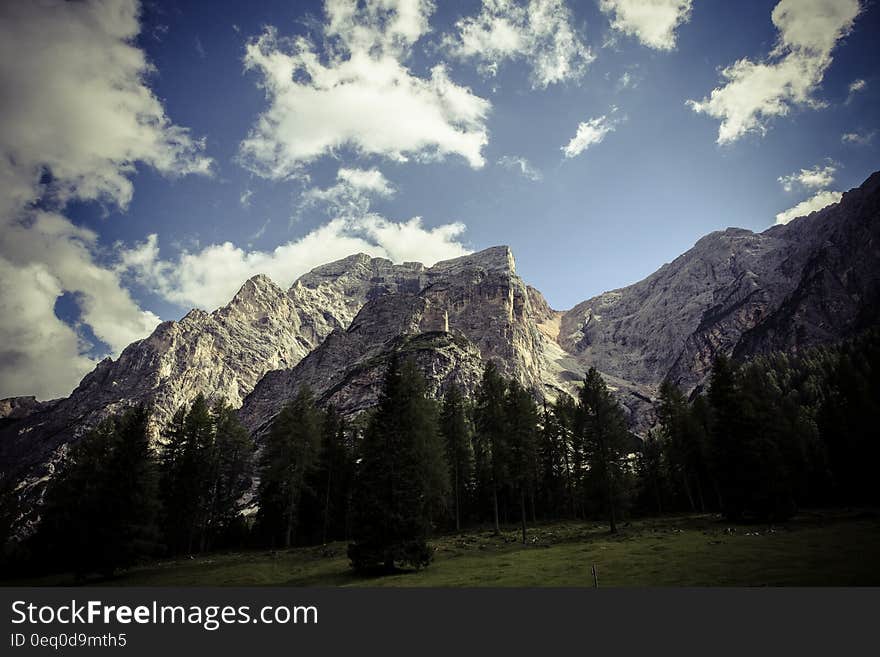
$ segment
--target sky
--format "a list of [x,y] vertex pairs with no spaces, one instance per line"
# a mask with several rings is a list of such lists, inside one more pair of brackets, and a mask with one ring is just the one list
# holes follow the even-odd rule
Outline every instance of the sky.
[[519,274],[558,310],[641,279],[689,248],[705,233],[734,226],[760,231],[833,203],[878,168],[880,77],[877,70],[880,9],[874,0],[443,0],[380,0],[163,2],[158,0],[13,0],[0,4],[0,396],[33,395],[45,399],[66,395],[99,360],[148,335],[160,321],[180,319],[192,306],[211,310],[226,303],[248,277],[263,272],[284,287],[319,264],[357,253],[428,264],[499,244],[512,247]]

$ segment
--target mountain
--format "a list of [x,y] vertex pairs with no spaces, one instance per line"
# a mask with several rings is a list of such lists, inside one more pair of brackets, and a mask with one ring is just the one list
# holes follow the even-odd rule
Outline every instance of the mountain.
[[878,322],[880,262],[877,219],[880,202],[880,173],[875,173],[860,187],[846,193],[838,204],[760,233],[734,228],[712,233],[699,240],[692,249],[638,283],[585,300],[562,316],[559,342],[567,352],[609,374],[638,384],[655,385],[666,377],[689,390],[703,381],[717,353],[733,354],[740,358],[775,350],[792,351],[842,339]]
[[130,344],[115,361],[109,357],[98,364],[67,398],[42,403],[27,397],[0,401],[0,472],[22,483],[25,490],[41,483],[54,472],[54,464],[63,456],[68,444],[106,416],[132,404],[142,403],[152,406],[152,427],[155,434],[181,404],[190,402],[200,392],[213,399],[224,398],[237,407],[267,371],[294,366],[336,328],[345,327],[370,298],[400,289],[417,289],[423,267],[417,263],[394,265],[389,260],[373,259],[361,254],[316,268],[296,281],[286,292],[262,274],[247,280],[228,305],[210,313],[193,309],[182,320],[161,323],[148,338]]
[[245,400],[240,415],[246,427],[256,434],[262,433],[283,405],[301,385],[308,384],[324,402],[335,405],[343,414],[353,415],[375,404],[385,365],[394,351],[412,355],[428,379],[429,389],[437,395],[451,383],[473,393],[481,376],[484,361],[497,360],[503,372],[540,394],[554,396],[559,383],[553,373],[551,340],[537,328],[552,312],[538,292],[530,288],[516,275],[513,255],[507,247],[495,247],[476,254],[442,262],[422,272],[419,289],[397,289],[368,301],[347,328],[336,329],[321,345],[294,367],[268,373]]
[[437,395],[453,383],[473,393],[485,362],[495,359],[504,373],[531,389],[537,397],[552,400],[562,391],[574,392],[588,366],[599,368],[627,412],[634,432],[642,433],[653,423],[652,398],[659,383],[668,377],[689,391],[703,384],[716,354],[725,353],[741,358],[774,350],[794,351],[844,338],[880,322],[880,247],[877,218],[880,207],[880,173],[875,173],[860,187],[849,192],[834,206],[760,233],[734,228],[704,236],[688,251],[638,283],[593,297],[564,312],[551,309],[542,295],[519,278],[510,248],[501,246],[426,267],[418,263],[399,264],[359,254],[311,270],[285,291],[263,275],[247,280],[229,304],[211,313],[195,309],[178,322],[164,322],[148,337],[127,347],[116,360],[104,359],[66,399],[40,402],[28,397],[0,400],[0,470],[25,497],[37,494],[70,443],[106,415],[134,403],[150,404],[155,434],[177,408],[201,392],[212,398],[224,397],[239,408],[242,422],[259,438],[299,385],[309,384],[321,400],[351,417],[375,404],[385,365],[396,351],[413,356]]

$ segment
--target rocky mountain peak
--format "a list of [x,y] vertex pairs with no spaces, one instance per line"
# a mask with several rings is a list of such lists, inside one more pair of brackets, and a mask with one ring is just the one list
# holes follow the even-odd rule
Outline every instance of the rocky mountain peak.
[[512,275],[516,275],[515,261],[511,249],[506,245],[492,247],[473,253],[448,260],[438,262],[428,270],[435,275],[452,275],[462,270],[472,268],[488,271],[504,271]]

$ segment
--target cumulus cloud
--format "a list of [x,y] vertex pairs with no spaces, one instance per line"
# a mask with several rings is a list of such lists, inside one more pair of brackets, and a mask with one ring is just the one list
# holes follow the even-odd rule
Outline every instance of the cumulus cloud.
[[818,192],[810,198],[799,203],[793,207],[777,214],[776,217],[776,224],[785,224],[798,217],[805,216],[835,203],[839,202],[842,197],[842,193],[837,191],[822,190]]
[[327,188],[309,187],[302,194],[299,206],[300,213],[307,209],[321,205],[329,215],[350,217],[363,215],[367,213],[373,198],[381,197],[385,198],[393,196],[395,191],[392,185],[378,169],[362,169],[341,167],[337,174],[337,183]]
[[342,167],[338,170],[335,184],[325,188],[308,188],[303,193],[299,208],[319,207],[334,219],[302,236],[269,250],[244,249],[229,242],[215,244],[193,251],[184,251],[173,259],[162,259],[156,234],[151,235],[143,242],[128,249],[121,249],[115,271],[120,275],[129,276],[172,303],[211,310],[228,302],[245,279],[257,274],[265,274],[282,286],[289,286],[298,277],[316,266],[358,253],[387,258],[395,262],[418,261],[427,265],[471,252],[459,241],[466,226],[457,222],[426,229],[419,216],[404,222],[394,222],[370,210],[373,199],[391,197],[396,190],[380,170]]
[[689,100],[688,104],[694,111],[721,120],[717,140],[719,144],[732,143],[749,132],[766,133],[768,120],[788,114],[794,106],[818,107],[823,104],[812,97],[832,60],[831,54],[838,41],[848,34],[861,8],[858,0],[781,0],[772,11],[771,18],[778,31],[777,43],[765,61],[753,61],[745,57],[722,70],[724,84],[714,89],[709,96],[701,101]]
[[95,233],[75,226],[62,212],[67,201],[95,200],[125,208],[133,196],[130,178],[139,162],[170,176],[210,172],[211,161],[203,155],[203,143],[169,120],[160,101],[146,85],[152,67],[134,41],[139,31],[139,5],[133,0],[96,0],[80,2],[47,1],[0,3],[0,85],[3,89],[3,120],[0,124],[0,267],[4,271],[0,288],[0,335],[4,345],[0,363],[0,395],[35,394],[43,399],[68,393],[94,362],[87,354],[94,347],[54,314],[57,298],[69,292],[79,305],[80,321],[114,352],[151,331],[159,319],[139,308],[113,271],[96,263],[100,249]]
[[122,254],[118,268],[129,273],[167,299],[178,304],[211,310],[228,302],[244,280],[256,274],[265,274],[282,286],[289,286],[298,277],[316,266],[357,253],[365,253],[375,257],[385,257],[396,262],[415,261],[430,265],[438,261],[463,255],[470,252],[459,240],[466,227],[460,223],[451,223],[427,229],[418,216],[405,222],[393,222],[371,212],[360,217],[337,218],[301,237],[281,245],[270,251],[245,250],[229,242],[211,245],[195,252],[184,252],[172,260],[161,260],[156,234]]
[[618,121],[612,116],[617,108],[613,108],[610,114],[593,118],[585,122],[580,123],[574,136],[569,143],[561,148],[566,158],[574,158],[592,146],[601,143],[608,134],[616,129]]
[[426,0],[373,0],[362,5],[354,0],[325,0],[320,46],[303,37],[283,38],[272,26],[247,44],[244,67],[259,74],[269,105],[240,146],[240,162],[259,175],[278,180],[299,174],[303,165],[347,146],[362,154],[383,156],[396,161],[439,158],[448,155],[459,155],[475,168],[483,166],[482,147],[489,141],[485,123],[491,104],[451,80],[444,64],[433,66],[428,77],[418,77],[405,65],[412,47],[428,30],[428,18],[434,6]]
[[445,36],[443,43],[450,55],[458,59],[476,61],[482,74],[489,76],[496,75],[502,63],[508,60],[523,59],[530,67],[533,88],[545,88],[554,83],[579,80],[595,57],[589,47],[573,25],[571,12],[563,0],[534,0],[524,3],[508,0],[483,0],[481,11],[478,15],[460,19],[456,24],[456,32]]
[[620,32],[635,37],[644,45],[657,50],[673,50],[676,44],[676,28],[689,21],[692,7],[692,0],[600,0],[600,9],[610,17],[611,27]]
[[517,172],[524,177],[534,182],[539,181],[543,179],[543,174],[535,167],[525,157],[504,155],[500,158],[497,163],[504,168]]
[[67,394],[83,374],[94,366],[94,362],[83,353],[87,348],[73,328],[59,319],[54,312],[55,302],[64,292],[57,279],[43,263],[31,263],[23,266],[12,264],[0,255],[0,318],[0,360],[0,397],[28,393],[45,400]]
[[835,164],[828,164],[824,166],[818,164],[809,169],[803,169],[788,175],[779,177],[778,180],[785,191],[790,192],[799,186],[808,189],[816,189],[829,186],[834,180],[834,176],[837,170]]

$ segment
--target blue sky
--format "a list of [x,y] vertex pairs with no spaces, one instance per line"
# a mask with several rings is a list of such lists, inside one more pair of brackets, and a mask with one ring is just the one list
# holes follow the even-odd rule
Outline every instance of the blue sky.
[[[806,212],[834,200],[877,168],[879,78],[877,74],[879,8],[869,0],[760,1],[654,0],[652,13],[638,0],[443,1],[322,2],[94,2],[59,7],[55,1],[3,10],[10,56],[0,67],[4,87],[19,100],[0,108],[8,121],[0,136],[5,157],[4,238],[0,245],[2,319],[0,365],[0,395],[36,393],[43,397],[62,394],[99,358],[148,333],[158,320],[178,319],[194,304],[210,309],[224,302],[247,277],[262,268],[282,286],[326,257],[343,257],[348,247],[398,259],[434,260],[503,243],[512,246],[520,274],[561,310],[605,290],[635,282],[683,252],[704,234],[733,225],[763,231],[794,205]],[[398,77],[396,86],[383,86],[385,74]],[[47,364],[61,372],[47,383]]]

